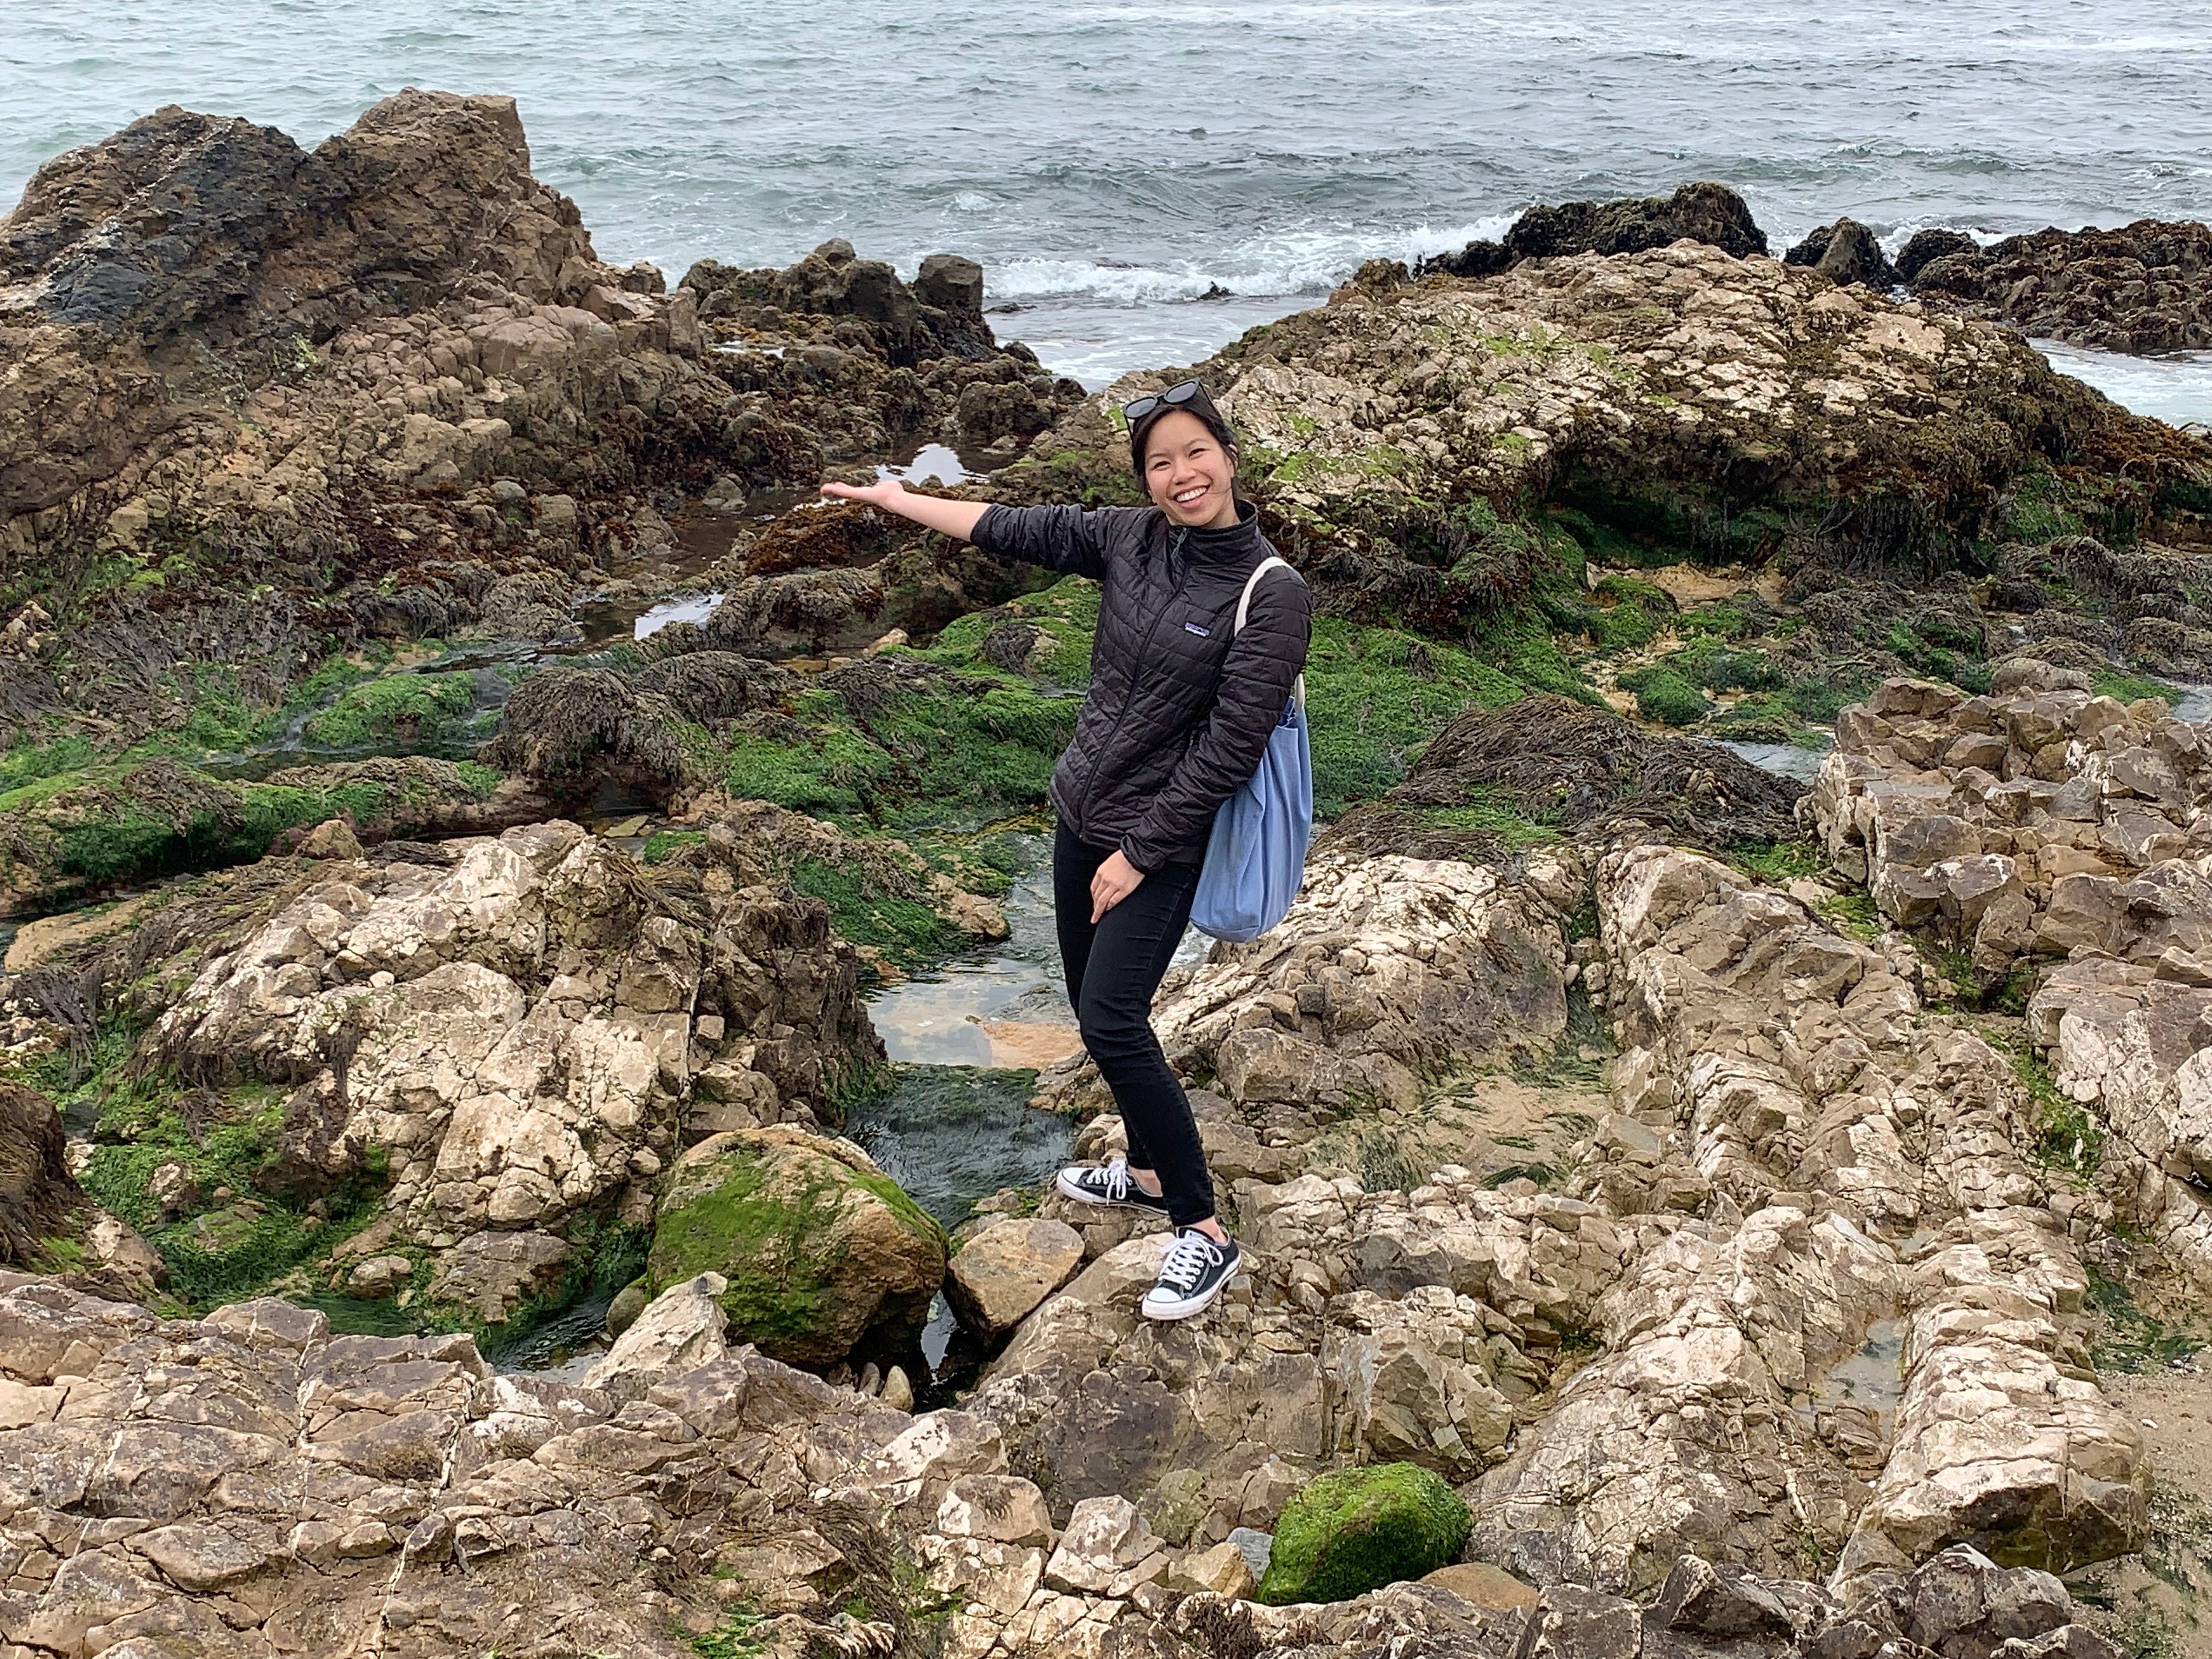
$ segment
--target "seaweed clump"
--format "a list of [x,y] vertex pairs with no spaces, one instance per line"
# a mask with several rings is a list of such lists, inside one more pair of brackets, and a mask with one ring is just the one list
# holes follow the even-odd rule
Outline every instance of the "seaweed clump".
[[1376,802],[1353,809],[1334,827],[1331,842],[1362,852],[1490,860],[1565,835],[1650,836],[1717,851],[1748,842],[1768,843],[1796,836],[1795,805],[1807,786],[1755,767],[1719,744],[1646,732],[1611,713],[1564,696],[1538,695],[1497,709],[1471,708],[1436,737],[1406,779]]

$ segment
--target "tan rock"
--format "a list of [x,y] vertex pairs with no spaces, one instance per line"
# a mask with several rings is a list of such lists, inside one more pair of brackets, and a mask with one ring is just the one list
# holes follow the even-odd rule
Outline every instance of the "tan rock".
[[1006,1544],[1049,1546],[1054,1539],[1050,1516],[1042,1492],[1033,1482],[1013,1475],[967,1474],[954,1480],[939,1506],[934,1523],[936,1530],[948,1537],[983,1539]]
[[299,857],[319,860],[358,860],[363,856],[363,850],[351,827],[343,819],[333,818],[316,826],[300,843],[296,850]]
[[1255,1583],[1243,1553],[1234,1542],[1224,1541],[1203,1551],[1194,1552],[1179,1559],[1170,1571],[1166,1582],[1170,1589],[1211,1593],[1232,1601],[1249,1597]]
[[951,1259],[945,1293],[963,1322],[988,1339],[1011,1328],[1073,1276],[1083,1264],[1083,1242],[1073,1229],[1056,1220],[1010,1218],[992,1224],[967,1240]]
[[1499,1568],[1485,1562],[1453,1563],[1431,1571],[1420,1582],[1440,1586],[1479,1608],[1498,1613],[1534,1610],[1540,1598],[1536,1589]]

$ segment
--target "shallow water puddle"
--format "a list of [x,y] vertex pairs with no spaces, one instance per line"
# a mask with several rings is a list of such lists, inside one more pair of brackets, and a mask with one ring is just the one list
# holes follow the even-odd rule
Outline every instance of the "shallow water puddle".
[[1761,769],[1809,783],[1816,780],[1827,750],[1805,748],[1789,744],[1721,740],[1721,745]]
[[1903,1389],[1905,1333],[1902,1321],[1893,1318],[1872,1322],[1859,1348],[1832,1367],[1815,1394],[1822,1400],[1847,1402],[1869,1412],[1877,1420],[1885,1440],[1889,1437]]
[[[1034,865],[1017,878],[1002,902],[1011,935],[1000,945],[955,955],[934,967],[874,992],[868,1000],[869,1014],[892,1061],[957,1066],[1037,1067],[1074,1053],[1079,1046],[1073,1012],[1067,1004],[1053,916],[1048,842],[1040,836],[1024,837],[1024,854]],[[1211,941],[1188,928],[1174,957],[1174,967],[1187,969],[1202,963]]]
[[661,629],[675,623],[704,623],[721,604],[726,594],[717,589],[659,602],[638,616],[633,626],[633,638],[639,640],[648,638]]

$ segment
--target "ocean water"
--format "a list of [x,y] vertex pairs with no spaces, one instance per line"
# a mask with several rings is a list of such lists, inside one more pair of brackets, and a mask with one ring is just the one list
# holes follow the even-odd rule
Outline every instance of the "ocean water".
[[[516,96],[541,176],[578,199],[604,258],[653,259],[675,277],[694,258],[781,264],[834,234],[907,267],[940,248],[983,261],[1001,335],[1027,339],[1049,364],[1097,385],[1128,368],[1192,361],[1255,323],[1314,301],[1368,256],[1413,257],[1495,232],[1534,201],[1657,191],[1702,177],[1736,186],[1780,250],[1808,228],[1849,212],[1894,240],[1933,223],[1986,233],[2212,213],[2212,9],[2160,0],[1878,0],[1826,11],[1756,0],[1072,0],[1053,6],[974,0],[923,5],[703,0],[678,9],[637,0],[391,0],[378,5],[300,0],[9,0],[0,9],[0,200],[11,202],[38,164],[170,101],[270,123],[311,143],[407,84]],[[2203,392],[2162,398],[2185,418],[2212,416],[2212,369],[2165,366]]]

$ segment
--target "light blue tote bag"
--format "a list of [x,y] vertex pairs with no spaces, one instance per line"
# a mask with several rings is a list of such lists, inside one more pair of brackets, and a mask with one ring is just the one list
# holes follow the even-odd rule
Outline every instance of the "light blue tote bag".
[[[1218,807],[1194,898],[1191,921],[1200,930],[1219,940],[1249,942],[1277,925],[1287,912],[1300,886],[1312,829],[1312,773],[1301,673],[1254,775]],[[1235,631],[1242,633],[1254,591],[1270,568],[1291,568],[1286,561],[1273,556],[1261,562],[1248,579],[1235,616]]]

